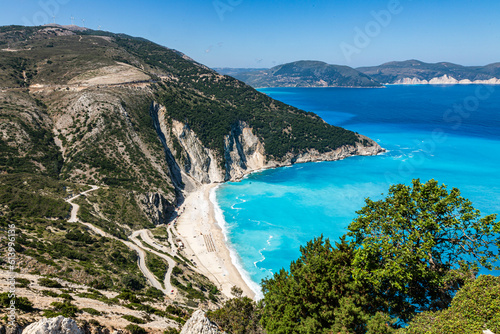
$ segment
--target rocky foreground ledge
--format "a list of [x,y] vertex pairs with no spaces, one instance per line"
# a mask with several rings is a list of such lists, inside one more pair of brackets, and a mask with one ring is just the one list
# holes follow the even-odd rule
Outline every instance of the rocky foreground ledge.
[[[53,318],[44,318],[36,322],[29,325],[23,329],[21,326],[10,327],[6,325],[0,325],[0,334],[128,334],[129,330],[119,330],[111,331],[108,329],[102,329],[86,325],[79,327],[75,320],[61,316]],[[219,329],[217,325],[213,323],[205,316],[205,312],[201,310],[196,310],[182,328],[181,334],[224,334],[225,332]]]

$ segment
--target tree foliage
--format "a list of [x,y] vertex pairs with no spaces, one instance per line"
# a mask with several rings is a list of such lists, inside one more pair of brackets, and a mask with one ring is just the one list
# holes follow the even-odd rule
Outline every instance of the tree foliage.
[[264,332],[259,322],[260,320],[260,313],[258,307],[254,301],[247,297],[240,297],[229,299],[224,305],[224,306],[214,311],[208,311],[206,315],[211,321],[215,323],[228,333],[237,334],[259,334]]
[[[349,231],[334,247],[328,239],[318,238],[311,241],[301,248],[301,257],[291,263],[289,270],[282,269],[271,278],[263,280],[262,323],[267,333],[394,333],[396,327],[409,322],[417,314],[422,313],[413,328],[422,328],[426,321],[458,313],[431,313],[447,308],[456,292],[461,290],[452,304],[470,305],[469,311],[464,305],[460,310],[465,314],[471,313],[475,325],[492,318],[490,312],[497,312],[498,288],[488,295],[492,305],[486,310],[481,310],[465,301],[464,296],[474,291],[478,296],[494,283],[482,284],[470,289],[478,269],[482,267],[490,268],[498,256],[498,248],[494,247],[499,231],[499,223],[495,222],[496,216],[492,215],[481,218],[479,211],[454,188],[450,191],[433,180],[423,184],[418,180],[414,180],[411,186],[399,184],[390,187],[388,197],[379,201],[366,200],[366,205],[358,212],[358,216],[349,227]],[[431,333],[448,332],[438,330]],[[493,320],[490,326],[497,326]],[[410,333],[426,332],[417,330]]]
[[291,263],[289,271],[282,269],[271,278],[263,280],[262,284],[264,295],[262,317],[262,322],[266,330],[270,333],[343,333],[364,333],[366,329],[366,324],[376,312],[379,301],[375,299],[367,299],[369,286],[355,281],[352,277],[352,263],[354,255],[351,245],[343,239],[333,247],[328,238],[326,241],[322,236],[307,243],[306,247],[301,247],[301,255],[298,260]]
[[402,330],[402,334],[412,334],[425,333],[434,334],[447,333],[451,334],[472,333],[481,333],[487,329],[495,333],[500,333],[500,277],[496,277],[489,275],[481,275],[477,280],[469,282],[462,288],[457,293],[453,299],[449,308],[441,311],[433,312],[424,312],[416,316],[406,329]]
[[448,192],[444,185],[440,186],[434,179],[423,184],[416,178],[410,187],[399,183],[390,187],[388,196],[384,200],[374,201],[367,199],[365,207],[357,212],[358,216],[350,225],[348,235],[353,238],[356,247],[353,265],[353,273],[356,281],[363,281],[373,286],[378,293],[384,295],[388,302],[387,308],[391,313],[405,321],[409,320],[414,313],[429,310],[439,310],[447,307],[455,293],[480,266],[491,268],[493,259],[498,258],[497,250],[493,247],[496,240],[496,215],[491,215],[481,218],[479,210],[475,209],[470,201],[462,197],[459,190],[455,188]]

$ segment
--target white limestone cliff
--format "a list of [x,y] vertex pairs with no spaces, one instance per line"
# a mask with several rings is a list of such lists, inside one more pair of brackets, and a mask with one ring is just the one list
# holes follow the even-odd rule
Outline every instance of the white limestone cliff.
[[500,84],[500,79],[495,78],[491,78],[486,80],[476,80],[472,81],[468,79],[458,80],[446,74],[440,77],[435,77],[429,80],[421,79],[415,77],[413,78],[408,78],[410,77],[399,79],[392,84],[401,85],[424,85],[428,84],[433,85],[459,84],[485,84],[489,85]]
[[366,137],[359,135],[360,141],[363,141],[369,145],[358,143],[354,146],[346,145],[332,151],[321,153],[313,149],[297,154],[290,153],[280,160],[270,160],[266,157],[265,146],[249,125],[241,121],[231,127],[230,132],[224,137],[224,158],[219,156],[214,150],[204,147],[197,135],[187,125],[168,117],[165,107],[155,103],[152,107],[152,114],[156,129],[163,144],[171,170],[171,174],[178,187],[188,192],[197,188],[202,184],[214,183],[239,180],[249,173],[266,168],[272,168],[306,162],[339,160],[353,155],[375,155],[384,151],[378,144]]

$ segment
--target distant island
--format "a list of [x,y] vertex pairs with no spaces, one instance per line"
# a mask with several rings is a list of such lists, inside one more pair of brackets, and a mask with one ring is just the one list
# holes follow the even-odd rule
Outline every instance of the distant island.
[[319,61],[298,61],[276,66],[269,69],[229,68],[215,68],[219,73],[231,76],[246,83],[255,88],[282,87],[350,87],[363,88],[380,87],[391,84],[500,84],[500,63],[495,63],[484,66],[464,66],[447,62],[433,63],[427,63],[415,60],[389,62],[378,66],[353,68],[339,65],[332,65]]
[[304,60],[276,66],[269,69],[245,71],[239,71],[236,69],[216,69],[219,73],[232,76],[237,79],[242,81],[255,88],[276,87],[382,87],[380,83],[366,75],[348,66],[332,65],[319,61],[308,61]]

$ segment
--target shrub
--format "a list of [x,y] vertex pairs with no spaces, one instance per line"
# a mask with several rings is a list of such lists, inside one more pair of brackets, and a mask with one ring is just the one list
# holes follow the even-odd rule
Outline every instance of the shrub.
[[39,278],[38,280],[38,284],[45,287],[54,288],[62,288],[62,285],[58,282],[57,281],[46,278]]
[[140,290],[145,287],[144,286],[138,278],[129,275],[125,275],[122,279],[122,282],[124,286],[133,290],[138,291],[136,290]]
[[130,324],[125,327],[126,331],[127,330],[132,334],[147,334],[146,330],[139,326],[134,324]]
[[146,322],[146,321],[140,318],[136,317],[132,315],[124,315],[121,317],[131,322],[139,324],[145,324]]
[[89,314],[96,316],[100,316],[101,314],[101,312],[96,310],[92,308],[82,308],[81,310]]
[[16,309],[23,310],[21,311],[29,312],[33,310],[33,306],[32,302],[28,300],[29,299],[25,297],[21,297],[9,298],[9,293],[7,292],[2,292],[4,293],[0,293],[0,306],[3,308],[8,308],[11,304],[11,300],[14,300],[15,302]]
[[59,294],[51,290],[41,290],[41,292],[44,296],[57,297],[59,296]]
[[151,287],[146,290],[146,296],[157,299],[161,299],[160,300],[164,298],[164,293],[160,290],[154,287]]
[[52,302],[51,305],[53,308],[52,310],[46,311],[44,315],[47,317],[52,317],[56,316],[61,315],[65,317],[75,317],[79,310],[76,306],[67,301],[64,302]]
[[28,287],[31,282],[30,281],[30,280],[23,278],[17,278],[16,281],[16,286],[19,287],[24,288]]
[[69,301],[71,300],[75,300],[74,299],[70,294],[66,293],[63,293],[58,296],[59,297]]
[[500,277],[496,277],[488,275],[481,275],[477,280],[468,283],[462,288],[457,293],[453,299],[449,308],[438,312],[425,312],[417,315],[405,330],[400,331],[403,334],[409,334],[426,333],[430,334],[447,333],[453,334],[466,333],[482,333],[483,330],[488,329],[495,333],[500,333]]

